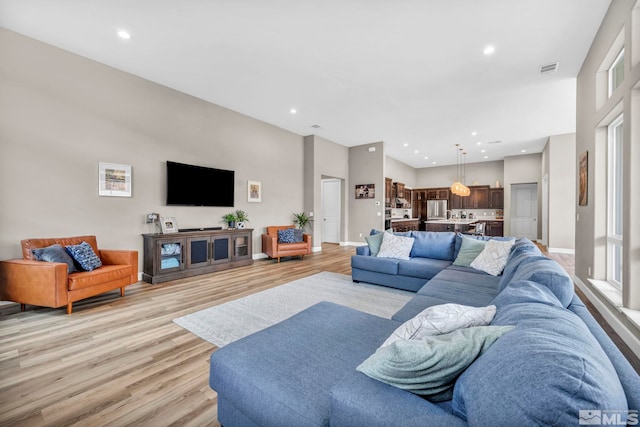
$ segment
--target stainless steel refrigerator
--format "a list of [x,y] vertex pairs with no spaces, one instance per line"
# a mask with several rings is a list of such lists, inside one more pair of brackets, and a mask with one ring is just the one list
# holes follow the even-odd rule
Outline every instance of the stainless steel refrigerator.
[[427,220],[442,219],[447,219],[447,206],[448,200],[427,200]]

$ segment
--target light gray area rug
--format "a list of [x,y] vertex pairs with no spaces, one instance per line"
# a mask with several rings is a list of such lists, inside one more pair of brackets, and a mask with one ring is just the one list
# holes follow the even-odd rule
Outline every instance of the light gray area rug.
[[415,293],[374,285],[352,282],[351,276],[328,272],[322,272],[274,288],[187,315],[173,320],[178,325],[219,347],[223,346],[288,318],[319,302],[329,301],[382,317],[389,318],[409,301]]

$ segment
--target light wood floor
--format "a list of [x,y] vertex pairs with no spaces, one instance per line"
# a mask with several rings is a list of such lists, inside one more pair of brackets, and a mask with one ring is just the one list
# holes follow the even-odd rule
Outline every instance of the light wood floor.
[[[172,323],[174,318],[289,282],[322,271],[350,274],[350,256],[355,253],[355,248],[323,244],[323,251],[306,257],[303,262],[296,258],[285,260],[278,264],[271,260],[260,260],[248,267],[156,285],[141,282],[128,287],[125,298],[119,298],[117,291],[76,303],[72,315],[65,315],[65,308],[55,309],[31,307],[21,314],[17,304],[0,306],[0,426],[217,426],[216,394],[208,387],[209,357],[216,347]],[[572,268],[572,257],[558,259],[567,269]]]

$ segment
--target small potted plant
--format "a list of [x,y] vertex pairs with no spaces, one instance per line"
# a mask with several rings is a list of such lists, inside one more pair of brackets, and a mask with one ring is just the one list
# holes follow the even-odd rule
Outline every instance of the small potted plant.
[[300,229],[304,230],[309,222],[311,221],[310,217],[304,212],[300,212],[302,213],[293,213],[294,219],[293,223],[294,222],[298,227]]
[[250,220],[249,221],[248,214],[243,210],[239,209],[235,211],[236,223],[236,228],[241,229],[245,228],[245,222],[249,222]]
[[222,216],[223,220],[228,224],[228,228],[231,229],[235,228],[237,218],[235,213],[231,212],[226,214]]

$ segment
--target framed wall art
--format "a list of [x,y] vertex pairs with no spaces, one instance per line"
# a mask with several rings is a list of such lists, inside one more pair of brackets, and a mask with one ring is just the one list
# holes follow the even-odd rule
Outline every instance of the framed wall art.
[[99,196],[126,197],[132,197],[132,183],[131,166],[111,163],[99,162]]
[[262,202],[262,186],[261,182],[255,181],[249,181],[247,186],[248,194],[248,202]]
[[375,198],[375,184],[363,184],[355,186],[355,199],[371,199]]

